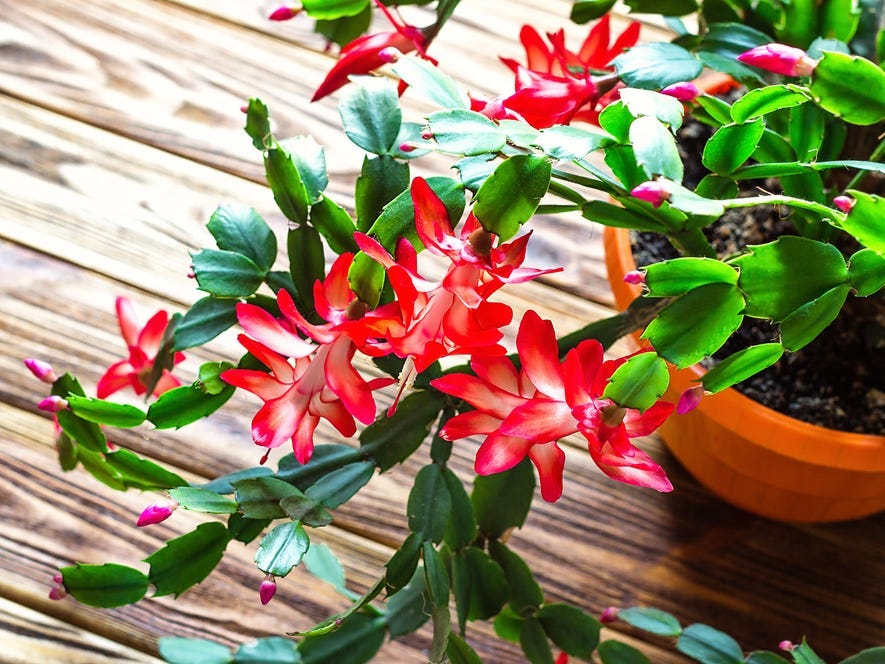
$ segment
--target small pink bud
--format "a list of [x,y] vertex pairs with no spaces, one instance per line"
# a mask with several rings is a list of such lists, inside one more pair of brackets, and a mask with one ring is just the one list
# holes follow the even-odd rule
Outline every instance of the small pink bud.
[[783,640],[778,644],[778,648],[785,651],[791,651],[795,649],[795,645],[791,641],[787,640]]
[[169,518],[178,506],[177,502],[165,499],[161,499],[145,508],[139,516],[136,523],[138,527],[157,524]]
[[63,580],[63,575],[59,572],[54,575],[52,581],[56,584],[62,584],[64,579]]
[[679,82],[666,87],[661,90],[661,93],[673,97],[678,100],[684,102],[689,102],[693,101],[699,96],[703,94],[701,90],[697,86],[690,82]]
[[409,143],[403,143],[399,145],[399,151],[405,153],[409,153],[416,150],[416,146]]
[[703,385],[697,385],[685,390],[681,395],[677,403],[676,410],[677,414],[682,415],[696,408],[699,404],[705,392]]
[[49,363],[38,359],[29,358],[24,360],[25,365],[37,379],[49,384],[54,383],[57,379],[52,367]]
[[856,203],[855,199],[845,195],[841,195],[834,198],[833,203],[837,209],[847,214],[853,208]]
[[737,56],[738,61],[777,74],[796,77],[810,75],[818,62],[811,58],[801,49],[778,43],[770,43],[749,50]]
[[259,597],[262,605],[267,605],[271,600],[275,594],[277,589],[277,586],[273,576],[268,573],[261,583],[259,589]]
[[670,194],[663,184],[657,181],[648,181],[633,188],[630,193],[634,197],[652,204],[653,207],[658,208],[665,201],[669,200]]
[[195,279],[196,277],[194,269],[188,269],[190,270],[186,273],[186,277],[189,279]]
[[53,587],[50,591],[48,595],[49,599],[56,601],[64,599],[67,595],[66,589],[60,584]]
[[626,273],[623,278],[623,281],[629,284],[634,285],[640,285],[645,283],[645,272],[638,270],[633,270]]
[[394,46],[387,46],[379,51],[378,55],[381,60],[386,63],[394,63],[402,56],[402,52]]
[[249,105],[247,104],[245,104],[240,107],[240,109],[241,113],[246,114],[247,114],[249,110]]
[[68,408],[68,402],[64,399],[56,395],[52,395],[38,402],[37,408],[46,412],[55,413]]
[[421,138],[425,140],[430,140],[434,138],[434,133],[429,129],[424,129],[426,130],[422,131]]
[[604,624],[610,624],[615,622],[618,620],[618,616],[619,610],[615,607],[607,607],[600,616],[600,621]]
[[282,6],[272,12],[268,17],[270,21],[286,21],[295,17],[301,10],[286,6]]

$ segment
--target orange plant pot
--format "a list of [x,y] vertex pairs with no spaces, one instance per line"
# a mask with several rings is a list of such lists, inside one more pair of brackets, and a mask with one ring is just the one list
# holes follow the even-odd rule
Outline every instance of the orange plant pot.
[[[808,424],[768,408],[730,388],[704,399],[696,409],[684,415],[671,417],[660,429],[663,439],[674,456],[709,490],[731,504],[764,517],[791,522],[821,522],[845,520],[867,516],[885,509],[885,436],[849,433]],[[640,287],[625,283],[622,276],[635,268],[628,229],[607,228],[604,233],[605,257],[609,280],[618,308],[623,309],[640,294]],[[673,401],[704,372],[696,366],[671,373],[671,383],[665,398]]]

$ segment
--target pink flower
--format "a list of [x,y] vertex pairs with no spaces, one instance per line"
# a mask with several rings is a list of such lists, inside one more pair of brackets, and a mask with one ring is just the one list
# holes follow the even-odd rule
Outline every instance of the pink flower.
[[687,389],[681,394],[676,406],[676,414],[681,415],[686,414],[697,407],[705,393],[703,385],[697,385]]
[[136,525],[140,527],[157,524],[169,518],[173,512],[177,509],[178,503],[171,500],[161,499],[150,505],[142,511],[137,520]]
[[282,21],[286,21],[291,19],[298,15],[301,10],[300,8],[293,8],[293,7],[284,5],[273,11],[268,17],[269,20],[278,22]]
[[659,402],[644,412],[621,408],[601,396],[612,373],[625,360],[603,361],[602,346],[593,340],[582,342],[560,362],[555,334],[551,323],[528,310],[521,321],[517,337],[517,347],[522,368],[518,373],[507,358],[474,358],[470,365],[476,375],[449,374],[431,382],[436,389],[466,401],[477,409],[453,417],[444,426],[440,434],[449,441],[477,434],[487,435],[476,456],[475,469],[481,475],[509,470],[528,455],[538,470],[542,496],[546,501],[554,501],[561,496],[564,454],[557,444],[561,438],[580,431],[587,440],[590,455],[603,472],[616,480],[661,491],[673,490],[661,467],[630,442],[630,438],[650,434],[673,411],[672,403]]
[[660,207],[662,203],[669,200],[671,194],[664,184],[658,181],[648,181],[633,188],[630,193],[634,197],[647,202],[656,208]]
[[833,198],[833,203],[835,207],[844,213],[848,214],[856,203],[856,199],[845,195],[841,195]]
[[427,41],[421,29],[398,20],[392,14],[380,1],[376,0],[376,4],[396,30],[362,36],[342,47],[340,58],[329,72],[312,97],[311,101],[316,101],[334,92],[348,83],[350,76],[368,74],[390,61],[390,47],[406,54],[416,49],[421,56],[426,56],[424,51]]
[[272,574],[267,574],[259,586],[259,598],[262,605],[267,605],[271,600],[275,594],[277,589],[277,585]]
[[55,413],[68,408],[68,402],[60,396],[52,395],[38,402],[37,408],[46,412]]
[[44,361],[32,358],[24,359],[24,364],[34,376],[34,377],[43,382],[50,384],[54,383],[58,379],[51,365]]
[[58,582],[53,586],[48,594],[48,598],[54,601],[58,601],[63,599],[67,596],[67,592],[63,584]]
[[600,616],[600,622],[604,624],[610,624],[615,622],[618,620],[619,608],[610,606],[605,609]]
[[[147,392],[147,384],[168,323],[168,313],[160,310],[141,328],[131,302],[127,297],[117,297],[116,302],[116,310],[121,334],[129,349],[129,358],[112,364],[99,381],[97,387],[97,397],[103,399],[124,387],[131,387],[138,396]],[[153,390],[153,395],[157,396],[180,385],[180,381],[164,369],[160,378]],[[174,363],[178,364],[185,359],[183,353],[175,353]]]
[[748,50],[736,57],[741,62],[777,74],[796,77],[810,75],[816,66],[817,61],[809,57],[806,52],[801,49],[778,43],[771,43]]
[[662,89],[660,93],[673,97],[678,100],[684,102],[689,102],[693,101],[704,93],[692,82],[680,82],[668,86]]
[[633,270],[626,273],[623,278],[623,282],[633,285],[640,285],[645,283],[645,273],[640,270]]

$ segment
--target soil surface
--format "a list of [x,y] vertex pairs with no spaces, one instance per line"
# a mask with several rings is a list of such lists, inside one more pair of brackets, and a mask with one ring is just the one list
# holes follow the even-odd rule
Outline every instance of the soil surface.
[[[736,386],[745,395],[773,409],[803,421],[839,430],[876,434],[885,432],[885,301],[881,294],[866,298],[850,297],[838,319],[812,342],[798,352],[785,354],[777,364]],[[759,206],[754,208],[731,210],[704,231],[721,257],[734,254],[747,245],[771,241],[784,234],[797,234],[785,210],[768,206]],[[745,318],[743,325],[714,356],[712,363],[750,345],[769,342],[777,338],[777,326],[762,320]],[[632,233],[636,264],[640,266],[679,255],[666,239],[652,233]],[[680,131],[680,148],[690,151],[693,145],[702,146],[711,133],[708,127],[692,122]],[[682,152],[686,167],[685,186],[693,187],[707,172],[696,158]],[[745,195],[758,195],[760,188],[771,193],[778,190],[775,181],[747,183]]]

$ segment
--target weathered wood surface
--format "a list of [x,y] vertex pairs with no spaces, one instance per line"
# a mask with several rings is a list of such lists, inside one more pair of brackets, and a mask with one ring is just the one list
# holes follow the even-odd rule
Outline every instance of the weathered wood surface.
[[[296,22],[280,33],[263,23],[253,4],[234,0],[179,0],[175,2],[96,0],[81,5],[52,0],[0,0],[0,163],[0,434],[3,489],[0,507],[0,662],[152,661],[160,635],[201,636],[232,643],[307,625],[343,607],[343,599],[299,569],[281,583],[278,597],[267,607],[258,606],[252,549],[240,546],[208,580],[173,603],[167,598],[109,612],[46,598],[54,568],[75,561],[136,564],[171,532],[187,532],[198,520],[188,512],[148,531],[135,531],[131,520],[151,497],[110,492],[80,471],[64,475],[53,458],[51,424],[33,408],[45,391],[21,367],[21,357],[41,356],[93,383],[123,351],[112,312],[114,295],[128,294],[144,314],[161,307],[177,310],[199,297],[185,274],[188,253],[209,240],[203,225],[217,203],[231,200],[255,206],[279,230],[285,226],[260,178],[259,161],[242,132],[238,106],[247,95],[259,95],[270,104],[282,135],[308,132],[327,145],[336,195],[346,203],[359,160],[338,138],[333,101],[310,106],[303,102],[332,61]],[[799,528],[767,522],[723,506],[692,482],[652,439],[647,448],[664,462],[678,489],[670,497],[626,488],[604,479],[576,444],[569,451],[565,497],[556,505],[537,504],[528,524],[511,541],[531,562],[551,600],[567,600],[596,613],[607,605],[648,604],[731,631],[746,648],[772,648],[781,638],[799,639],[803,633],[831,659],[885,639],[885,521],[881,517],[837,526]],[[377,478],[315,536],[340,552],[355,590],[368,587],[405,533],[404,501],[410,476],[426,461],[426,453]],[[260,452],[249,442],[248,423],[256,402],[237,398],[220,416],[181,432],[120,432],[118,443],[179,469],[186,477],[207,478],[256,462]],[[493,80],[498,51],[514,53],[512,39],[522,21],[537,19],[544,28],[556,28],[570,3],[465,1],[488,14],[454,25],[434,47],[452,55],[458,74],[469,84]],[[568,275],[583,268],[575,283],[558,284],[604,300],[599,244],[585,222],[573,221],[551,229],[534,262],[567,262]],[[517,313],[532,305],[564,331],[605,313],[603,307],[533,283],[506,295]],[[495,640],[488,627],[478,627],[470,637],[489,662],[521,661],[516,647]],[[382,661],[423,662],[427,631],[411,640],[386,645]],[[222,341],[188,358],[186,376],[204,359],[235,356],[237,345]],[[452,468],[469,478],[475,443],[457,443]],[[656,663],[684,661],[646,642],[642,647]]]

